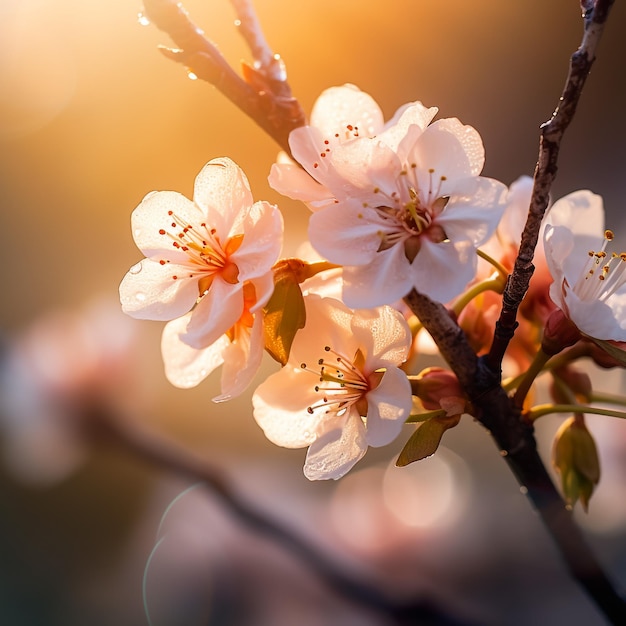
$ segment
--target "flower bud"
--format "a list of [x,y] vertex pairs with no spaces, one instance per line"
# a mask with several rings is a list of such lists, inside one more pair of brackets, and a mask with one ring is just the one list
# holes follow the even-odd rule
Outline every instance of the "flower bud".
[[460,415],[465,411],[466,402],[461,388],[457,378],[451,371],[438,367],[427,368],[421,372],[413,388],[413,393],[419,397],[422,402],[424,407],[429,410],[445,409],[447,416]]
[[545,353],[551,356],[559,353],[565,348],[574,344],[581,338],[581,333],[574,323],[569,319],[561,309],[556,309],[551,313],[546,322],[542,344],[542,348]]
[[[592,385],[591,380],[588,374],[580,371],[570,365],[556,369],[554,373],[558,376],[559,380],[574,394],[579,401],[586,403],[590,401],[592,390]],[[550,388],[550,392],[553,399],[556,403],[570,404],[571,398],[565,390],[565,392],[557,385],[553,382]]]
[[553,446],[552,457],[553,465],[560,474],[563,492],[566,502],[572,507],[579,498],[585,511],[588,510],[589,501],[595,487],[599,483],[600,473],[599,459],[595,442],[582,419],[578,417],[571,417],[562,424],[556,434]]

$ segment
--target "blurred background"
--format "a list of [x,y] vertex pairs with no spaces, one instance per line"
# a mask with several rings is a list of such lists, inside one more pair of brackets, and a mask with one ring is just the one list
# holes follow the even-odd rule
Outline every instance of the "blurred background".
[[[130,215],[147,191],[173,189],[191,197],[194,177],[210,158],[228,155],[247,172],[255,197],[280,204],[288,230],[284,253],[291,256],[305,237],[308,210],[270,190],[266,178],[279,147],[210,85],[188,79],[184,68],[163,58],[155,47],[172,43],[153,26],[139,24],[140,0],[0,0],[0,281],[3,287],[0,328],[5,365],[4,410],[0,431],[4,455],[0,468],[0,623],[15,625],[146,625],[142,594],[146,564],[145,592],[153,625],[221,624],[386,625],[384,618],[342,600],[290,555],[243,528],[212,497],[188,482],[114,449],[84,450],[67,417],[72,408],[59,403],[58,390],[78,389],[85,380],[110,396],[113,403],[223,468],[242,492],[373,584],[431,600],[467,624],[602,624],[599,614],[568,576],[540,523],[485,433],[468,418],[446,436],[440,455],[401,471],[392,466],[402,442],[369,454],[345,479],[333,484],[310,484],[301,474],[305,450],[284,450],[269,444],[251,417],[250,394],[223,406],[209,400],[218,393],[219,373],[191,391],[174,389],[163,376],[159,345],[162,323],[132,321],[118,314],[117,287],[126,270],[142,257],[130,237]],[[387,0],[257,0],[255,4],[270,44],[285,60],[292,88],[307,112],[325,87],[351,82],[373,95],[389,118],[403,103],[418,100],[479,129],[486,148],[485,174],[508,183],[535,169],[539,125],[550,117],[564,84],[569,56],[580,42],[582,24],[577,0],[441,0]],[[626,177],[625,6],[616,2],[577,115],[564,141],[554,198],[584,187],[604,196],[609,225],[624,242]],[[604,473],[588,514],[575,513],[608,570],[622,588],[626,587],[626,425],[595,417],[588,423],[599,444]],[[234,65],[250,57],[234,26],[234,12],[228,0],[186,0],[189,14]],[[545,418],[538,431],[546,460],[559,419]],[[603,390],[623,391],[621,372],[602,372]],[[259,378],[275,369],[268,358]]]

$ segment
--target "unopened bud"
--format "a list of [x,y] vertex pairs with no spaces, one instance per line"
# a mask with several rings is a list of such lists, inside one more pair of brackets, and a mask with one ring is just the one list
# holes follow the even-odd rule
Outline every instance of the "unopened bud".
[[[559,380],[567,386],[568,390],[572,392],[579,401],[586,403],[590,401],[592,390],[592,384],[589,375],[576,369],[570,365],[556,369],[554,373],[558,375]],[[572,398],[557,385],[553,382],[550,388],[550,392],[553,399],[556,403],[569,404]]]
[[464,412],[466,403],[461,387],[457,378],[451,371],[438,367],[431,367],[422,371],[418,377],[416,383],[413,388],[413,393],[419,397],[422,402],[424,407],[429,410],[445,409],[447,416],[460,415]]
[[595,487],[599,483],[600,473],[599,459],[595,442],[582,419],[571,417],[562,424],[556,434],[553,446],[552,456],[553,464],[560,474],[563,492],[566,502],[572,506],[580,499],[584,511],[588,510],[589,501]]
[[565,314],[561,309],[557,309],[550,314],[547,320],[542,341],[542,350],[547,354],[551,356],[559,353],[565,348],[574,344],[582,337],[580,331],[576,326]]

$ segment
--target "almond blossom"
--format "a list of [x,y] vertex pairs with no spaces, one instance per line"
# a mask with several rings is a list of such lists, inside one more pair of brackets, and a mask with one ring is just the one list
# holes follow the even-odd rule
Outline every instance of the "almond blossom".
[[384,446],[398,436],[412,406],[411,388],[405,374],[397,367],[407,358],[411,341],[410,330],[401,315],[390,307],[354,312],[337,300],[308,294],[305,298],[307,321],[305,327],[296,335],[287,364],[258,387],[253,397],[254,416],[268,438],[278,445],[291,448],[309,447],[304,468],[305,474],[310,480],[340,478],[364,455],[369,446]]
[[602,197],[585,190],[572,193],[556,202],[547,215],[544,242],[547,263],[554,281],[550,288],[550,296],[556,305],[581,333],[600,340],[626,341],[626,253],[609,250],[615,235],[611,230],[605,230]]
[[[261,363],[264,345],[263,334],[263,317],[261,308],[266,302],[270,292],[257,281],[245,283],[243,288],[244,298],[244,308],[241,317],[226,333],[213,342],[202,347],[195,347],[185,342],[186,331],[192,314],[190,313],[167,323],[163,332],[161,346],[166,376],[171,383],[180,388],[190,388],[196,386],[218,367],[222,365],[221,384],[221,394],[212,399],[217,402],[230,399],[242,393],[247,387],[258,370]],[[264,300],[257,300],[256,295],[257,286],[261,293],[268,294]]]
[[[359,308],[393,303],[406,295],[414,288],[439,301],[446,302],[458,295],[474,277],[476,269],[476,248],[487,240],[495,229],[504,208],[506,188],[501,182],[479,176],[484,164],[484,149],[478,132],[454,119],[443,119],[430,124],[437,110],[416,102],[402,107],[387,125],[382,124],[379,107],[352,86],[323,93],[319,113],[316,104],[310,125],[292,131],[289,140],[294,157],[318,184],[305,183],[302,173],[277,164],[270,177],[270,183],[278,190],[292,197],[305,200],[314,211],[309,224],[309,237],[315,249],[329,261],[343,266],[343,299],[351,307]],[[345,103],[357,99],[360,105],[351,110]]]
[[[119,287],[123,311],[134,317],[157,320],[172,320],[189,313],[185,321],[185,343],[197,348],[203,348],[214,343],[236,324],[244,312],[244,284],[267,274],[278,257],[282,243],[283,218],[277,208],[265,202],[253,202],[248,182],[242,170],[228,158],[217,158],[206,164],[195,180],[193,202],[177,192],[164,191],[148,194],[132,214],[132,229],[135,242],[146,258],[129,270]],[[262,292],[256,293],[259,300],[269,297],[273,288],[271,281],[265,280]]]

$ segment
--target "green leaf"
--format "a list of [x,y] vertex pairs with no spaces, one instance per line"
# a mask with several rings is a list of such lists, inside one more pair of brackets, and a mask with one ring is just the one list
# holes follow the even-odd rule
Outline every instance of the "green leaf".
[[400,467],[405,466],[415,461],[421,460],[434,454],[439,446],[443,435],[449,426],[445,423],[437,419],[432,419],[421,424],[409,439],[400,454],[395,464]]
[[626,366],[626,351],[618,347],[612,342],[606,340],[602,340],[591,337],[584,335],[593,342],[599,347],[623,366]]
[[275,270],[275,286],[273,294],[264,309],[264,330],[265,348],[274,359],[284,366],[287,362],[293,341],[298,330],[304,327],[306,319],[305,305],[299,283],[299,277],[298,273],[286,263]]

